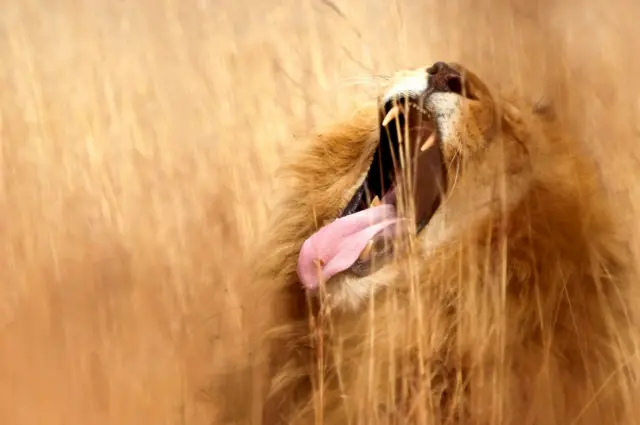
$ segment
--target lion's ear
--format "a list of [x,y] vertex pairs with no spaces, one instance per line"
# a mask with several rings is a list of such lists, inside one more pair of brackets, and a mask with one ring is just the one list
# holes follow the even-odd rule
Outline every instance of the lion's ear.
[[528,131],[528,127],[526,123],[521,110],[516,106],[510,102],[504,101],[501,105],[501,109],[502,125],[507,128],[518,140],[523,141],[526,139]]
[[548,116],[555,116],[555,109],[552,101],[549,97],[543,96],[539,96],[533,103],[532,107],[532,111],[534,114]]
[[505,121],[513,127],[521,126],[523,119],[521,111],[516,106],[509,102],[505,101],[502,105],[502,114]]

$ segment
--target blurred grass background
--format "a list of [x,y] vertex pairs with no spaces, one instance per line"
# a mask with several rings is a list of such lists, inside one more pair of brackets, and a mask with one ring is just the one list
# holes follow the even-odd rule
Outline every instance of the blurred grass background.
[[[631,0],[447,0],[400,0],[382,3],[364,0],[119,0],[0,0],[0,423],[10,425],[43,424],[222,424],[215,393],[203,391],[223,373],[240,372],[253,356],[254,335],[268,324],[268,309],[248,278],[249,254],[269,218],[269,209],[278,192],[272,176],[284,153],[312,128],[326,124],[364,98],[376,79],[400,68],[423,66],[439,59],[463,62],[489,82],[513,84],[533,96],[552,93],[568,126],[585,140],[600,159],[614,202],[619,202],[621,216],[628,217],[631,237],[639,227],[637,218],[640,97],[638,44],[640,4]],[[249,393],[235,393],[238,411],[255,406]],[[238,379],[258,379],[239,373]]]

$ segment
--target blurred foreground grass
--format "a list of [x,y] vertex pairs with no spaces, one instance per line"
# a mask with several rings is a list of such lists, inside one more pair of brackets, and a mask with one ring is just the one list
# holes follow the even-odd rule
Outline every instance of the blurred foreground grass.
[[[363,0],[215,1],[3,0],[0,9],[0,424],[218,424],[216,405],[203,391],[221,372],[241,371],[252,355],[253,334],[269,322],[258,292],[246,278],[247,256],[269,216],[269,206],[278,192],[271,177],[283,154],[314,126],[325,124],[354,105],[374,83],[372,77],[442,59],[463,61],[491,81],[512,83],[537,96],[550,75],[560,74],[574,82],[572,97],[559,99],[567,121],[602,158],[603,170],[633,230],[637,226],[639,86],[634,77],[640,69],[636,43],[640,30],[635,24],[640,6],[629,1],[424,1],[371,2]],[[238,410],[250,409],[251,397],[238,393]]]

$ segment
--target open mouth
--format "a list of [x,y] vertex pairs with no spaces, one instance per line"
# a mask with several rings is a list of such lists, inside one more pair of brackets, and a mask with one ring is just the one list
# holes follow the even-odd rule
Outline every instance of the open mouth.
[[[349,269],[360,276],[369,274],[406,241],[403,237],[410,233],[417,234],[424,228],[435,213],[446,190],[446,173],[439,135],[433,119],[423,106],[424,96],[408,96],[401,99],[390,99],[383,105],[379,133],[379,143],[364,181],[337,219],[358,215],[371,224],[364,231],[354,236],[355,251],[361,251]],[[371,238],[366,239],[372,232],[376,232]]]
[[347,271],[360,276],[369,275],[385,264],[391,257],[408,245],[409,237],[418,233],[426,226],[438,208],[446,191],[447,174],[442,149],[442,141],[433,116],[425,106],[431,94],[443,91],[461,93],[460,74],[448,67],[443,69],[448,73],[442,79],[440,74],[432,74],[437,64],[429,70],[429,85],[419,92],[409,92],[387,99],[381,107],[379,133],[379,142],[364,180],[336,220],[320,229],[303,243],[298,262],[298,275],[307,289],[314,289],[321,283],[340,273]]

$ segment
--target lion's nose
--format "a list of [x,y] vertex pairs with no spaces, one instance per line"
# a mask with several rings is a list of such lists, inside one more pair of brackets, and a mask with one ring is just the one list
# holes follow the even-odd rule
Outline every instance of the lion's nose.
[[444,62],[437,62],[427,69],[428,79],[428,86],[431,91],[436,92],[452,92],[458,94],[462,94],[462,77],[460,73],[452,67]]

